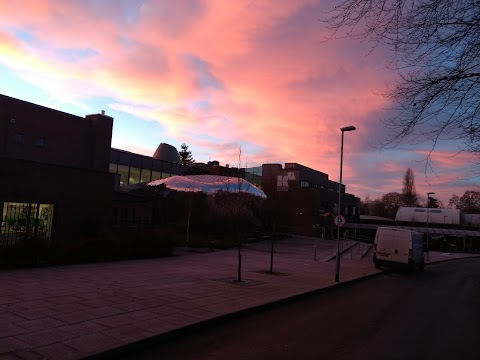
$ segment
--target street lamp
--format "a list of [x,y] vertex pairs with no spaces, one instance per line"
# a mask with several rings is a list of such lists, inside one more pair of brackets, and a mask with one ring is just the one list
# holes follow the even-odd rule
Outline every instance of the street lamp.
[[436,194],[433,192],[427,192],[427,221],[426,225],[427,227],[426,236],[427,254],[427,261],[429,261],[429,205],[430,195]]
[[[340,168],[339,189],[338,212],[339,217],[341,214],[341,200],[342,178],[343,156],[344,133],[344,132],[349,131],[353,131],[357,129],[353,126],[341,127],[341,145],[340,164]],[[337,244],[336,265],[335,282],[339,282],[340,262],[340,226],[337,225]]]

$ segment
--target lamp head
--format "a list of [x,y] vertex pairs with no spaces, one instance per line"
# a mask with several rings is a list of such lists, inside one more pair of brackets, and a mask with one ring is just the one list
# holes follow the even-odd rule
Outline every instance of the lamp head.
[[340,130],[343,132],[348,131],[352,131],[356,130],[356,127],[352,126],[348,126],[346,127],[342,127]]

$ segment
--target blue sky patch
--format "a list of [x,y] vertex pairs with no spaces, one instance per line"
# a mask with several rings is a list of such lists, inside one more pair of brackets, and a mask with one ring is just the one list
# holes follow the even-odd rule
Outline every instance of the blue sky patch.
[[90,48],[82,49],[76,48],[78,49],[72,48],[61,48],[54,51],[56,56],[62,60],[68,62],[76,62],[97,56],[100,53]]
[[224,86],[221,80],[214,76],[211,71],[210,66],[207,62],[192,54],[186,54],[185,57],[186,63],[189,68],[195,72],[196,76],[196,81],[198,85],[202,88],[206,88],[210,87],[218,89],[224,89]]

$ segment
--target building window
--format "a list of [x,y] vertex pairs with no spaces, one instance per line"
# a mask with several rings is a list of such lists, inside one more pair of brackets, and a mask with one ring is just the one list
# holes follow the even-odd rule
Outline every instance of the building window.
[[109,166],[109,172],[112,173],[116,174],[117,172],[117,164],[115,163],[110,163]]
[[301,181],[301,187],[304,188],[308,188],[310,185],[311,184],[307,181]]
[[46,141],[45,137],[38,137],[35,141],[35,146],[40,147],[44,147],[46,145]]
[[118,165],[117,172],[119,175],[120,173],[120,186],[124,186],[128,184],[129,174],[129,167],[124,165]]
[[132,184],[136,184],[140,182],[140,169],[135,167],[130,167],[129,182],[127,183]]
[[150,182],[151,180],[151,170],[149,169],[142,169],[141,171],[140,182],[142,183],[146,182]]
[[0,230],[2,245],[7,246],[20,245],[19,241],[32,241],[45,240],[50,240],[52,232],[54,208],[54,204],[27,203],[17,202],[4,202]]
[[151,179],[152,181],[156,180],[161,179],[161,172],[156,171],[152,171],[151,175]]
[[20,133],[15,133],[14,138],[14,142],[18,144],[24,143],[24,135]]

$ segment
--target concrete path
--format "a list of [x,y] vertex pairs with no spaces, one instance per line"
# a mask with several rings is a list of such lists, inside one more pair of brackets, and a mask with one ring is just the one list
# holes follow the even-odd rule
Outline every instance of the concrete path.
[[[237,250],[227,250],[211,252],[185,248],[177,249],[175,256],[166,258],[0,271],[0,359],[78,359],[101,354],[203,322],[335,286],[380,273],[373,265],[371,258],[344,254],[341,260],[340,283],[334,283],[335,261],[328,261],[336,251],[336,242],[303,236],[276,241],[273,274],[270,274],[270,242],[249,243],[243,250],[242,282],[237,281]],[[430,263],[471,255],[430,252]]]

